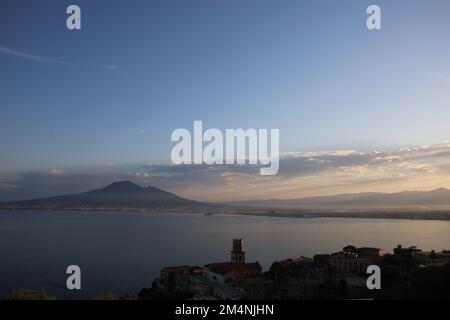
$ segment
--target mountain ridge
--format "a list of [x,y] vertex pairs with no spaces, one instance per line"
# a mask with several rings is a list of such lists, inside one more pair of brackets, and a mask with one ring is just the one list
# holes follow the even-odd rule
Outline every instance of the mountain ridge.
[[186,199],[175,194],[152,186],[143,187],[127,180],[112,183],[102,188],[81,193],[18,201],[0,202],[0,209],[75,210],[112,211],[162,211],[218,213],[253,214],[266,214],[270,215],[281,210],[287,215],[296,214],[300,215],[320,212],[327,213],[334,211],[340,213],[345,211],[352,212],[362,212],[404,209],[408,212],[412,210],[450,210],[450,190],[445,188],[439,188],[429,191],[405,191],[394,193],[371,192],[342,194],[291,199],[279,199],[249,200],[220,203],[210,203]]
[[418,207],[422,206],[431,207],[442,206],[450,208],[450,190],[446,188],[438,188],[428,191],[405,191],[394,193],[371,192],[357,193],[348,193],[325,196],[321,196],[287,199],[272,199],[262,200],[258,199],[238,201],[226,202],[226,204],[231,205],[271,207],[311,208],[318,209],[324,208],[328,209],[332,208],[337,209],[354,209],[358,208],[362,209],[375,208],[399,208]]
[[216,206],[216,205],[183,198],[167,191],[152,186],[144,187],[138,185],[128,180],[125,180],[112,183],[100,189],[96,189],[81,193],[64,195],[34,199],[17,201],[1,202],[0,206],[14,206],[18,208],[25,207],[62,207],[77,208],[82,207],[97,208],[101,207],[114,208],[164,208],[171,207],[175,208],[182,207],[197,207]]

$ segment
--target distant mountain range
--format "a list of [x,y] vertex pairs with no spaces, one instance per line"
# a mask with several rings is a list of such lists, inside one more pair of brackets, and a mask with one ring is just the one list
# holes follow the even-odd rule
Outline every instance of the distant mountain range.
[[380,209],[413,208],[417,209],[436,208],[450,208],[450,190],[443,188],[430,191],[408,191],[396,193],[378,193],[374,192],[370,193],[341,194],[329,196],[312,197],[295,199],[277,199],[240,201],[226,203],[230,205],[246,206],[269,207],[287,207],[292,208],[315,209],[340,210],[343,209]]
[[442,188],[430,191],[408,191],[397,193],[362,193],[291,199],[252,200],[223,203],[209,203],[186,199],[169,192],[151,186],[147,187],[142,187],[130,181],[119,181],[102,188],[82,193],[28,200],[5,202],[0,202],[0,209],[73,210],[114,211],[200,212],[205,214],[218,213],[228,213],[243,214],[299,216],[334,212],[339,215],[344,212],[367,212],[376,211],[383,212],[404,209],[408,211],[426,211],[443,209],[449,212],[445,219],[450,219],[450,189]]
[[0,203],[0,207],[25,208],[49,208],[80,208],[84,207],[89,208],[168,208],[191,207],[201,207],[214,206],[216,205],[186,199],[169,192],[153,187],[142,187],[129,181],[119,181],[111,184],[101,189],[94,190],[83,193],[58,196],[38,199]]

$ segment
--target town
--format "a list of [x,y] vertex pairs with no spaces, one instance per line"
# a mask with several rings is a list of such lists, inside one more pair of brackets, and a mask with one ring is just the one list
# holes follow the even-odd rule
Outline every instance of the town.
[[[153,281],[151,288],[142,289],[138,295],[138,299],[187,299],[210,300],[252,300],[256,299],[279,300],[326,299],[394,299],[439,298],[448,296],[450,273],[450,250],[434,251],[423,251],[415,246],[407,247],[398,246],[393,249],[393,253],[383,253],[377,248],[347,245],[341,251],[329,254],[316,254],[312,258],[301,256],[274,262],[264,273],[259,262],[246,262],[243,239],[234,239],[232,243],[231,257],[229,261],[212,263],[202,266],[190,266],[186,265],[166,267],[162,268],[160,277]],[[382,290],[369,290],[367,286],[367,266],[380,265]]]

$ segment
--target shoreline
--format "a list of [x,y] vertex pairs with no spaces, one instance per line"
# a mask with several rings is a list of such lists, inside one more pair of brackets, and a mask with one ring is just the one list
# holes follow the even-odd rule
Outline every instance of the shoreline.
[[301,219],[324,218],[375,219],[390,219],[413,220],[450,221],[450,210],[437,209],[423,210],[406,209],[354,210],[341,210],[337,211],[329,210],[298,209],[288,208],[269,208],[247,207],[210,207],[188,208],[173,207],[161,208],[105,207],[95,207],[41,206],[5,206],[0,208],[0,213],[7,211],[12,214],[15,211],[32,211],[63,212],[91,212],[100,213],[104,212],[117,213],[181,213],[211,215],[215,215],[219,214],[223,215],[256,216],[279,218],[294,218]]

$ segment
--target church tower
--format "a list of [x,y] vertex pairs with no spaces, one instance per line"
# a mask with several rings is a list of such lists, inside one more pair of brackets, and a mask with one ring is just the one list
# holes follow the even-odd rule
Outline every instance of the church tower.
[[231,253],[231,262],[234,263],[245,263],[245,252],[243,249],[243,240],[241,239],[233,239],[233,245]]

